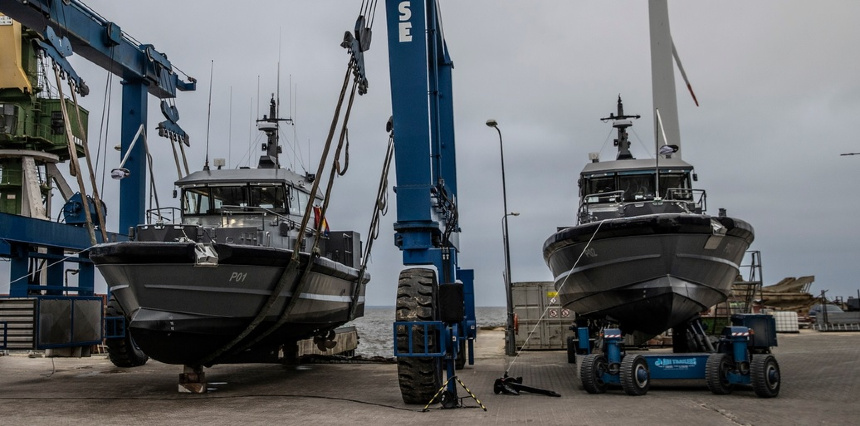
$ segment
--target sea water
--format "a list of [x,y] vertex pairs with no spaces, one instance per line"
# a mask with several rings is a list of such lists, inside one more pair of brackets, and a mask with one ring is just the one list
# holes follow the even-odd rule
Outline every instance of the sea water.
[[[347,324],[347,326],[355,326],[359,336],[359,343],[355,354],[367,357],[379,356],[388,358],[393,356],[393,323],[395,319],[395,309],[392,305],[387,307],[366,307],[364,315]],[[499,327],[504,326],[506,320],[504,307],[476,307],[476,320],[478,327]]]

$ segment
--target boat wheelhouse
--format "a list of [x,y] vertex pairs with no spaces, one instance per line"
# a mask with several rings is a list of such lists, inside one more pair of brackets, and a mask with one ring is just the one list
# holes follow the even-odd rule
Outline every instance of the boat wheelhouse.
[[[700,214],[706,210],[706,192],[701,189],[693,189],[692,184],[696,177],[693,166],[679,159],[665,158],[658,161],[651,159],[631,159],[588,163],[581,172],[579,182],[580,205],[577,217],[579,223],[585,223],[611,218],[625,217],[662,212],[683,212]],[[659,174],[659,186],[657,180]]]

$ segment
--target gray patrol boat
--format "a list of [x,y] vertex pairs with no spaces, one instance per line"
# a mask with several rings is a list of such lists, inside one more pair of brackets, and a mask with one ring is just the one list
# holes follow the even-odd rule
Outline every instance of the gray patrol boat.
[[298,340],[313,337],[321,348],[333,346],[334,329],[363,314],[365,286],[371,277],[361,270],[361,243],[357,231],[328,231],[326,225],[302,227],[302,223],[324,221],[317,206],[323,204],[323,194],[313,190],[314,175],[301,175],[280,167],[277,114],[274,99],[269,117],[257,122],[258,129],[267,134],[266,154],[261,157],[257,168],[210,169],[194,172],[175,182],[181,193],[181,222],[175,223],[156,222],[137,226],[132,241],[102,244],[91,249],[90,256],[108,284],[112,296],[111,313],[126,316],[128,335],[125,340],[108,340],[111,359],[119,366],[141,365],[148,356],[165,363],[193,366],[232,362],[266,362],[293,354]]
[[543,247],[543,256],[553,275],[561,303],[576,313],[577,321],[607,321],[618,326],[626,333],[637,331],[652,335],[680,326],[684,327],[701,312],[727,299],[743,256],[754,239],[753,228],[746,222],[732,217],[706,215],[706,194],[704,190],[691,188],[696,176],[691,165],[670,155],[677,146],[665,144],[654,159],[634,159],[630,153],[627,129],[638,116],[625,115],[620,96],[617,103],[617,114],[603,119],[611,121],[617,132],[618,153],[615,160],[600,162],[596,153],[580,173],[579,182],[580,201],[576,226],[561,228],[546,241]]
[[581,171],[578,182],[580,199],[576,226],[561,228],[544,242],[543,256],[552,273],[562,303],[576,313],[578,327],[617,325],[623,332],[655,335],[672,328],[674,350],[687,351],[703,333],[697,319],[699,313],[727,299],[745,253],[754,239],[754,229],[745,221],[725,216],[723,209],[717,217],[706,214],[706,192],[692,187],[696,177],[692,166],[682,160],[675,80],[675,64],[685,81],[694,101],[698,103],[683,68],[671,35],[666,1],[652,0],[649,4],[649,18],[652,90],[655,136],[655,159],[635,159],[630,151],[627,130],[638,115],[625,115],[620,95],[617,104],[617,112],[601,120],[610,121],[617,131],[615,160],[600,162],[598,153],[589,154],[591,161]]

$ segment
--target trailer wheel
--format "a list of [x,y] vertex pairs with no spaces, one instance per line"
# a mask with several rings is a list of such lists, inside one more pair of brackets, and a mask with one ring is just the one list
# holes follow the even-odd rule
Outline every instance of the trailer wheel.
[[628,355],[623,358],[621,365],[620,376],[622,387],[627,394],[633,396],[639,396],[644,395],[648,392],[650,385],[650,375],[647,362],[641,355]]
[[728,374],[733,368],[733,363],[730,355],[723,353],[714,353],[709,356],[706,363],[706,379],[709,390],[715,394],[725,395],[732,393],[732,385],[729,381]]
[[[432,321],[438,318],[435,293],[436,281],[436,270],[424,268],[410,268],[401,272],[399,278],[396,305],[396,321]],[[428,404],[442,385],[442,357],[398,357],[398,377],[403,401],[408,404]],[[415,327],[413,331],[413,343],[412,352],[425,353],[423,327]],[[398,327],[396,344],[399,352],[409,352],[407,331],[406,326]],[[439,336],[429,336],[428,344],[434,351]]]
[[587,356],[582,360],[580,374],[580,378],[583,386],[588,393],[595,394],[605,393],[607,389],[607,385],[603,378],[603,374],[608,371],[608,364],[606,358],[600,354],[592,354]]
[[775,358],[771,355],[757,355],[752,358],[750,369],[750,376],[754,391],[758,397],[767,398],[775,397],[779,394],[781,380],[779,366]]
[[[115,366],[124,368],[141,366],[145,364],[149,358],[136,344],[128,329],[128,325],[126,321],[125,337],[116,339],[105,339],[105,344],[108,350],[109,359]],[[113,296],[108,301],[106,316],[121,316],[127,318],[123,310]]]

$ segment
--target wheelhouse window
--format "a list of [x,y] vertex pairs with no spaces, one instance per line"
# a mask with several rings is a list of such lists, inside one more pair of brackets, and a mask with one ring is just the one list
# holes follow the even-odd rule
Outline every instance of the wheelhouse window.
[[197,215],[206,214],[209,212],[211,204],[211,200],[209,188],[188,188],[183,190],[182,205],[183,214],[188,215]]
[[259,207],[276,212],[282,213],[286,211],[286,198],[285,191],[283,186],[276,186],[255,186],[250,188],[251,194],[251,205]]
[[[635,172],[608,173],[583,177],[582,196],[589,196],[585,202],[591,203],[618,202],[614,196],[606,197],[602,195],[616,191],[623,192],[623,202],[635,202],[653,200],[657,189],[655,184],[656,172],[651,170],[645,171],[640,170]],[[692,200],[692,194],[689,171],[667,170],[661,170],[660,174],[659,191],[661,197],[679,200]]]
[[289,210],[290,214],[297,215],[303,215],[310,198],[309,194],[301,191],[296,188],[290,188],[290,201]]
[[597,176],[586,179],[585,192],[587,194],[595,194],[611,192],[616,190],[615,175],[609,175],[607,176]]
[[669,198],[679,200],[692,200],[693,196],[690,183],[689,173],[671,173],[661,172],[660,177],[660,190],[664,198]]
[[195,215],[218,214],[224,206],[237,207],[244,207],[248,206],[248,199],[246,187],[240,186],[224,186],[210,187],[191,188],[187,188],[183,190],[182,203],[183,213],[187,215]]
[[230,207],[247,207],[249,204],[248,199],[247,188],[243,186],[217,186],[215,187],[210,187],[214,210],[217,214],[224,206]]
[[310,195],[295,188],[272,184],[272,185],[247,186],[210,186],[194,188],[184,188],[182,194],[182,204],[183,214],[192,215],[220,214],[224,211],[236,212],[241,211],[261,211],[257,207],[277,213],[289,213],[295,215],[303,215],[306,207],[310,201]]
[[619,185],[619,189],[624,190],[624,201],[631,202],[649,200],[654,200],[654,173],[642,174],[622,175],[618,176]]

